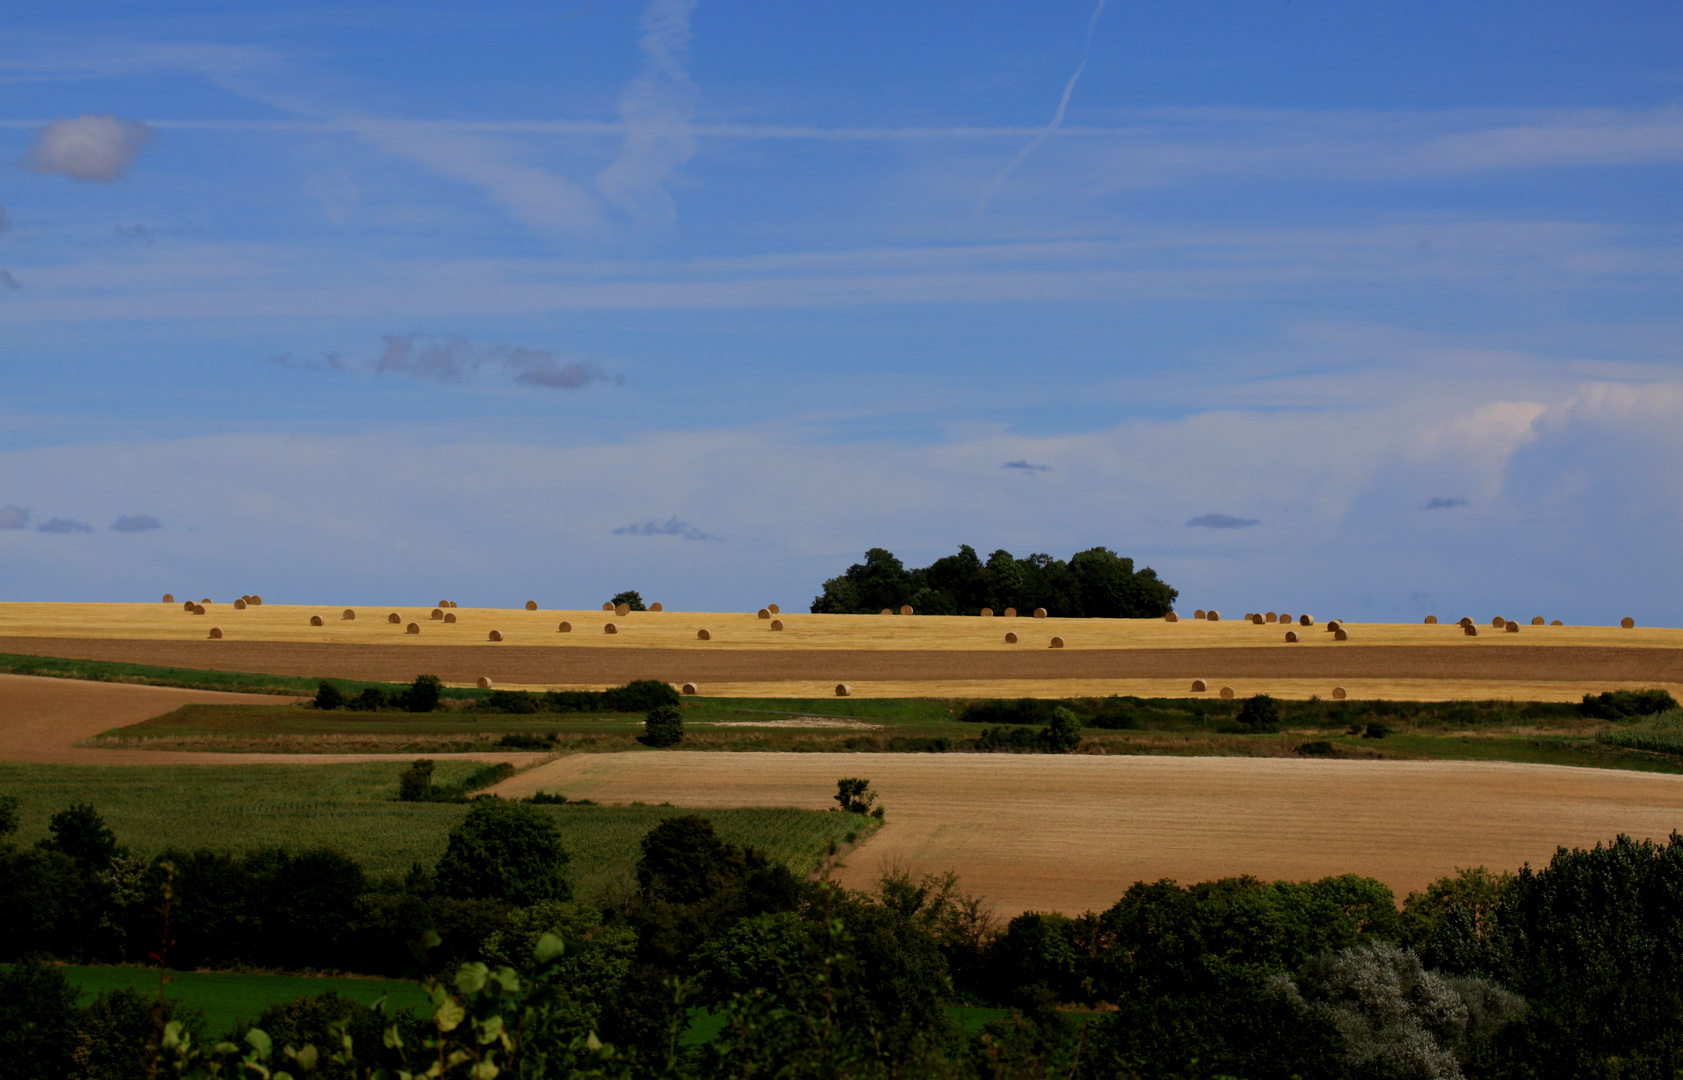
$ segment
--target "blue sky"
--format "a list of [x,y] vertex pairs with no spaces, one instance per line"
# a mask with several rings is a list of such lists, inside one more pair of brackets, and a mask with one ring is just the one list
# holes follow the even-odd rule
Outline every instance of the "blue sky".
[[1683,235],[1683,10],[1672,4],[853,4],[635,2],[357,5],[24,2],[8,5],[0,71],[0,590],[7,599],[139,600],[164,592],[314,602],[593,605],[623,587],[684,608],[800,607],[869,545],[920,563],[963,544],[1062,555],[1100,543],[1156,567],[1191,607],[1303,610],[1360,620],[1497,614],[1673,624],[1682,575],[1670,553],[1683,515]]

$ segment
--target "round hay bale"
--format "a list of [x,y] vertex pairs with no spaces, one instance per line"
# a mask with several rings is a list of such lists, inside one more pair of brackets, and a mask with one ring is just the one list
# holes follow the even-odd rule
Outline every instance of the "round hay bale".
[[615,623],[610,622],[605,624],[603,633],[612,635],[618,633],[618,629]]
[[780,614],[780,608],[777,603],[767,604],[767,608],[773,615]]
[[198,602],[201,604],[212,604],[213,602],[211,598],[203,598]]
[[1490,624],[1492,628],[1500,629],[1505,627],[1507,620],[1502,616],[1498,615],[1493,618]]
[[1278,617],[1278,622],[1282,624],[1289,624],[1293,622],[1293,617],[1288,614],[1283,613]]
[[1429,615],[1424,618],[1424,625],[1435,625],[1439,622],[1435,615]]
[[1053,649],[1061,649],[1065,647],[1065,640],[1060,636],[1053,636],[1050,641],[1049,647]]
[[477,679],[476,684],[479,689],[490,689],[494,683],[488,676],[482,676]]
[[880,615],[887,616],[893,614],[890,608],[885,608],[881,610]]
[[252,606],[261,606],[263,603],[262,597],[258,595],[254,595],[249,598],[248,603]]
[[440,600],[436,606],[440,608],[446,608],[452,605],[446,600]]
[[1341,686],[1335,686],[1332,691],[1332,697],[1336,700],[1345,700],[1347,697],[1347,689]]
[[247,606],[246,600],[242,599],[237,599],[233,605],[235,610],[245,610]]
[[785,628],[781,619],[772,619],[769,629],[773,631],[781,631]]
[[183,610],[189,613],[193,611],[195,605],[193,601],[189,600],[183,603]]
[[840,697],[850,697],[852,692],[850,685],[845,683],[837,683],[835,689],[835,696]]
[[172,604],[175,602],[173,594],[167,593],[162,596],[162,602],[166,604]]
[[1220,616],[1218,611],[1211,609],[1206,612],[1206,621],[1220,621]]
[[1334,641],[1344,641],[1348,640],[1348,632],[1341,628],[1334,632]]
[[1018,616],[1017,608],[1012,607],[1007,607],[1002,614],[1004,618],[1014,618]]
[[319,627],[324,625],[324,621],[320,615],[311,616],[310,623],[311,627]]
[[759,619],[766,620],[771,618],[771,614],[768,608],[762,608],[757,611],[757,616]]
[[1206,613],[1204,609],[1196,609],[1193,617],[1198,620],[1202,620],[1206,618]]
[[203,604],[195,604],[193,607],[193,613],[197,615],[202,615],[206,614],[206,609]]
[[1178,622],[1178,616],[1174,611],[1170,611],[1165,614],[1164,621],[1166,622],[1173,623]]
[[681,685],[680,690],[681,695],[686,696],[695,696],[699,694],[699,684],[692,682],[686,682]]
[[570,633],[573,628],[570,621],[561,621],[558,626],[558,632],[565,633]]
[[444,616],[443,622],[447,624],[454,624],[457,620],[457,616],[452,612],[447,612]]
[[223,638],[223,630],[219,627],[211,627],[208,636],[211,639],[219,639]]
[[901,606],[899,614],[903,616],[910,616],[915,612],[910,604]]
[[709,630],[705,628],[702,628],[697,630],[697,640],[706,641],[711,640],[711,635]]
[[1474,626],[1474,624],[1470,617],[1462,617],[1457,623],[1464,628]]
[[538,606],[536,600],[528,600],[525,604],[525,609],[528,611],[538,611]]
[[1621,620],[1620,626],[1625,629],[1631,629],[1635,627],[1635,623],[1633,618],[1627,616]]
[[1549,624],[1552,626],[1563,626],[1562,620],[1554,620]]
[[1271,611],[1264,614],[1265,622],[1273,623],[1279,621],[1277,614]]
[[1263,616],[1260,614],[1254,614],[1251,619],[1252,624],[1257,625],[1264,625],[1265,621]]
[[1288,631],[1285,636],[1285,641],[1289,643],[1295,643],[1299,641],[1296,631]]
[[1014,632],[1006,632],[1004,639],[1005,643],[1010,644],[1014,644],[1018,643],[1018,635]]
[[1329,620],[1324,629],[1327,632],[1337,632],[1341,627],[1341,623],[1337,620]]
[[1225,700],[1230,700],[1234,698],[1235,693],[1232,687],[1228,686],[1222,686],[1219,692],[1221,698]]
[[629,605],[625,603],[621,603],[614,608],[614,615],[622,617],[630,613]]
[[1465,636],[1478,636],[1478,628],[1474,625],[1468,622],[1463,628]]
[[601,609],[606,612],[613,612],[615,609],[615,605],[611,602],[604,602]]
[[1191,692],[1206,692],[1208,688],[1208,684],[1206,680],[1201,678],[1193,680],[1191,687]]
[[1033,618],[1042,619],[1047,617],[1047,611],[1043,608],[1036,608],[1033,613]]
[[431,613],[429,618],[433,621],[443,621],[444,617],[444,611],[440,608],[435,608]]
[[1304,614],[1305,615],[1300,615],[1298,621],[1300,626],[1306,627],[1314,625],[1314,620],[1310,615]]
[[356,618],[356,614],[354,610],[349,608],[342,610],[341,621],[354,621]]
[[1531,625],[1538,626],[1542,626],[1546,624],[1546,621],[1541,615],[1535,616],[1531,619]]
[[417,635],[421,632],[419,624],[415,622],[409,622],[406,627],[406,634]]
[[1504,625],[1504,631],[1510,633],[1519,633],[1519,624],[1515,621],[1509,620]]
[[459,607],[458,603],[452,600],[448,602],[448,607],[454,609]]
[[991,608],[983,607],[979,613],[979,617],[993,617],[994,613]]
[[399,613],[393,612],[388,615],[387,620],[388,624],[400,624],[402,619]]
[[497,630],[491,630],[488,634],[488,640],[494,642],[501,642],[503,639],[503,635]]
[[660,612],[664,610],[663,605],[659,602],[653,602],[648,607],[648,612]]

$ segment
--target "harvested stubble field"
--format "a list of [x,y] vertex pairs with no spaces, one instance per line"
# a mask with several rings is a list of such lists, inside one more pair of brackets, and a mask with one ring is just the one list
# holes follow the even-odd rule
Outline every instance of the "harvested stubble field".
[[[415,861],[430,867],[444,850],[448,833],[468,808],[460,803],[406,803],[395,801],[399,764],[242,765],[164,766],[143,769],[92,766],[0,764],[0,791],[18,796],[22,808],[18,841],[28,845],[46,836],[50,815],[74,803],[92,803],[123,843],[142,856],[172,848],[241,851],[259,847],[340,847],[373,874],[403,874]],[[640,839],[661,819],[684,811],[668,806],[561,806],[539,807],[556,821],[572,858],[570,875],[581,896],[589,897],[621,883],[634,866]],[[750,843],[803,874],[813,870],[831,847],[851,833],[870,829],[869,818],[807,809],[731,808],[707,810],[721,836],[734,843]],[[468,762],[439,762],[433,781],[442,785],[460,783],[484,766]]]
[[[1201,676],[1244,695],[1263,691],[1281,697],[1327,696],[1335,684],[1362,696],[1567,700],[1593,690],[1642,686],[1683,687],[1683,630],[1524,626],[1516,635],[1487,630],[1469,639],[1454,625],[1350,624],[1347,643],[1313,627],[1299,644],[1285,644],[1283,627],[1241,621],[1079,620],[1017,618],[783,615],[784,632],[747,613],[637,613],[613,618],[619,633],[603,635],[604,612],[459,609],[456,624],[431,621],[426,608],[359,608],[356,621],[340,621],[338,608],[268,605],[240,610],[213,604],[204,617],[185,613],[178,605],[0,604],[0,652],[356,680],[406,681],[424,669],[459,687],[489,676],[500,687],[603,687],[641,678],[700,683],[702,693],[749,696],[794,683],[802,694],[848,682],[856,695],[907,696],[915,683],[919,695],[1066,696],[1076,684],[1084,692],[1157,694]],[[1008,627],[1024,638],[1019,646],[1002,643]],[[1045,647],[1055,633],[1068,643],[1062,650]],[[225,630],[222,641],[205,637],[212,624]],[[569,634],[555,630],[563,618],[575,627]],[[421,634],[403,632],[409,621],[419,622]],[[503,634],[501,643],[486,640],[492,628]],[[712,640],[695,640],[704,626]],[[384,621],[395,610],[402,623]]]
[[1517,764],[1144,757],[710,754],[673,753],[565,757],[505,781],[494,790],[512,796],[541,788],[602,800],[667,800],[700,807],[766,803],[819,807],[838,776],[867,777],[887,808],[887,824],[848,858],[837,876],[847,886],[869,887],[886,865],[960,873],[966,890],[987,897],[1002,918],[1027,910],[1102,911],[1136,881],[1172,878],[1185,883],[1241,874],[1294,880],[1352,872],[1375,877],[1403,896],[1460,867],[1506,869],[1546,863],[1558,845],[1587,846],[1622,833],[1661,840],[1683,825],[1683,778]]

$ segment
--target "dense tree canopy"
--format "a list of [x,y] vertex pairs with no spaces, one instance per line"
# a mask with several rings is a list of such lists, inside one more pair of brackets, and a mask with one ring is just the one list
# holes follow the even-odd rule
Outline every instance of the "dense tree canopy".
[[812,602],[812,612],[831,614],[872,614],[910,604],[917,613],[937,615],[976,615],[984,606],[1000,613],[1007,607],[1026,613],[1039,607],[1058,617],[1146,618],[1160,617],[1170,610],[1178,594],[1148,567],[1135,571],[1134,562],[1100,546],[1075,554],[1067,561],[1036,553],[1020,560],[1004,549],[993,552],[984,563],[973,548],[963,544],[957,554],[938,559],[925,568],[907,569],[899,559],[882,547],[867,550],[864,562],[852,565],[841,575],[824,582],[823,593]]

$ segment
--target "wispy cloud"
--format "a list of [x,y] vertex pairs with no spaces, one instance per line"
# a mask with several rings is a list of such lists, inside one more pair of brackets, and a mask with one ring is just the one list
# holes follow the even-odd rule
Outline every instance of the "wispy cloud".
[[684,65],[690,38],[690,16],[696,0],[652,0],[640,17],[644,35],[639,43],[644,55],[642,71],[624,91],[618,109],[626,134],[617,159],[597,176],[597,187],[605,197],[640,223],[670,222],[676,215],[675,203],[664,185],[669,175],[695,155],[696,139],[690,128],[699,94]]
[[115,531],[129,533],[150,531],[160,529],[162,525],[158,518],[148,515],[123,515],[118,517],[110,528]]
[[38,532],[59,534],[76,532],[89,533],[93,531],[91,526],[83,522],[56,517],[35,527]]
[[1449,509],[1469,505],[1469,500],[1457,497],[1432,497],[1424,507],[1424,510]]
[[20,530],[26,527],[30,514],[28,509],[12,505],[0,507],[0,530]]
[[22,288],[21,284],[15,276],[9,271],[4,269],[0,269],[0,286],[10,290],[18,290]]
[[415,333],[385,336],[381,353],[368,361],[351,360],[336,352],[323,353],[320,359],[295,360],[290,353],[271,356],[268,363],[284,368],[339,371],[361,370],[376,375],[402,375],[412,379],[460,383],[486,370],[500,371],[512,377],[517,385],[554,389],[576,390],[596,383],[624,384],[624,375],[609,373],[593,361],[563,360],[548,350],[504,344],[482,345],[458,336],[433,336]]
[[1260,525],[1260,519],[1246,519],[1218,513],[1210,513],[1193,517],[1184,524],[1189,527],[1197,527],[1215,529],[1240,529]]
[[1052,468],[1048,465],[1031,463],[1025,459],[1007,462],[1001,465],[1002,469],[1016,470],[1027,472],[1048,472]]
[[651,536],[678,536],[685,540],[697,541],[715,539],[712,535],[704,532],[690,523],[682,521],[674,516],[664,521],[653,519],[640,523],[615,528],[611,531],[616,535]]
[[144,123],[109,115],[85,114],[79,117],[54,120],[38,132],[27,155],[26,162],[35,172],[61,174],[82,182],[111,183],[125,175],[141,151],[158,134]]

